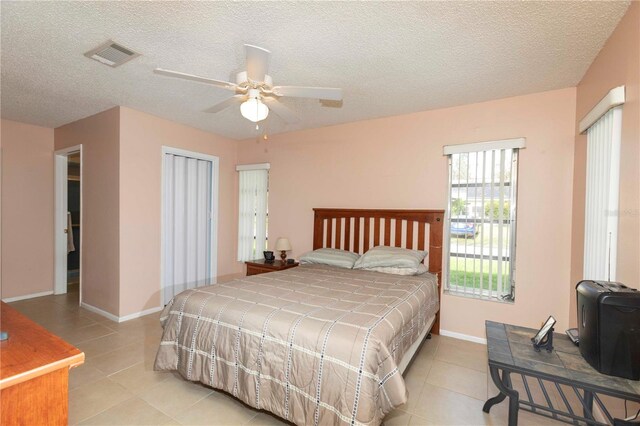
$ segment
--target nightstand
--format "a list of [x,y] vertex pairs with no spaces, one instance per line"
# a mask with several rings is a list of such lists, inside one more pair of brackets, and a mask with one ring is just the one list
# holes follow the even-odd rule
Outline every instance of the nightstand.
[[263,259],[256,260],[246,261],[247,271],[246,275],[248,276],[260,274],[277,271],[280,271],[295,267],[299,265],[299,263],[295,262],[291,264],[287,264],[287,263],[280,260],[275,260],[269,264]]

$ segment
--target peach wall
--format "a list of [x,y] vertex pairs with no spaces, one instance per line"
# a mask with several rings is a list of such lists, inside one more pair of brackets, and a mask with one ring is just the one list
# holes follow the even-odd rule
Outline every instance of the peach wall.
[[[617,280],[633,287],[640,288],[640,121],[640,2],[632,2],[627,12],[587,71],[577,88],[576,125],[610,89],[622,85],[626,85],[626,102],[623,109],[621,156],[620,203],[617,275]],[[586,166],[586,135],[576,135],[574,166],[573,222],[571,274],[570,288],[571,292],[571,319],[573,325],[576,321],[575,285],[582,277],[584,241],[584,221]]]
[[97,114],[55,129],[55,150],[82,144],[83,148],[82,169],[82,225],[83,239],[81,272],[82,276],[82,302],[86,303],[115,315],[119,314],[119,196],[119,134],[120,118],[119,107]]
[[1,227],[2,238],[1,243],[1,298],[10,298],[53,291],[53,278],[54,256],[53,212],[54,208],[53,183],[54,166],[53,157],[54,133],[52,129],[1,119],[0,128],[0,143],[2,156]]
[[293,247],[292,257],[296,257],[312,248],[313,207],[391,208],[446,208],[447,160],[442,154],[443,145],[520,137],[527,137],[527,148],[522,151],[520,157],[516,302],[512,304],[495,303],[447,295],[442,300],[442,330],[484,338],[484,321],[488,319],[535,327],[551,313],[559,320],[559,330],[567,326],[569,301],[569,277],[574,129],[575,125],[575,88],[565,89],[464,106],[326,127],[271,136],[267,142],[244,141],[239,145],[238,163],[270,162],[269,233],[272,241],[281,236],[289,237]]
[[236,229],[237,213],[236,162],[237,142],[131,109],[122,107],[120,111],[120,299],[120,316],[160,306],[161,222],[161,151],[163,145],[216,156],[220,158],[219,185],[218,264],[218,277],[241,273],[241,265],[235,262],[237,242]]

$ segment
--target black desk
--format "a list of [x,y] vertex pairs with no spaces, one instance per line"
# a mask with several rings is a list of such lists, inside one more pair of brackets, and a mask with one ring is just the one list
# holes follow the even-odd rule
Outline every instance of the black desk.
[[[608,425],[594,419],[593,410],[594,401],[605,416],[610,425],[614,420],[598,395],[605,395],[630,401],[640,402],[640,382],[600,374],[587,363],[580,354],[579,349],[564,334],[554,333],[554,349],[551,353],[544,350],[540,352],[535,351],[530,340],[537,330],[494,322],[486,320],[486,329],[489,367],[492,380],[501,393],[486,402],[482,410],[488,413],[492,406],[509,397],[509,426],[517,426],[518,409],[525,410],[571,424],[588,425]],[[526,392],[522,398],[512,385],[511,374],[521,375]],[[537,402],[530,391],[530,381],[534,381],[541,391],[544,397]],[[562,403],[553,404],[549,396],[551,392],[558,394]],[[579,401],[579,407],[572,407],[570,399]],[[544,381],[550,382],[553,387],[551,391],[546,388]],[[568,397],[564,392],[568,388],[572,395]]]

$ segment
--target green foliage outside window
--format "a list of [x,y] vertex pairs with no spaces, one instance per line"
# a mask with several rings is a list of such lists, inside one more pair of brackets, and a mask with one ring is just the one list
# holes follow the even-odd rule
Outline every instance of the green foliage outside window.
[[[490,219],[499,219],[500,215],[500,205],[499,201],[496,200],[492,201],[488,201],[485,203],[484,210],[485,216]],[[504,201],[502,208],[502,218],[507,220],[510,216],[510,201]]]
[[467,204],[465,200],[463,199],[457,198],[452,200],[452,212],[454,216],[459,216],[468,214],[467,213]]

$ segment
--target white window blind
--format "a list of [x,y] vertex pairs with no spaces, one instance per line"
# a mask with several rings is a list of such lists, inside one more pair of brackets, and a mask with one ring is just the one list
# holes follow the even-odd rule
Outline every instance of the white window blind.
[[448,254],[446,258],[446,280],[445,287],[448,292],[473,297],[497,300],[513,300],[515,288],[515,244],[518,154],[520,148],[525,148],[525,140],[521,138],[501,141],[486,142],[475,144],[446,146],[444,152],[449,158],[449,185],[446,239]]
[[267,220],[268,164],[261,164],[252,169],[250,165],[238,166],[239,178],[239,214],[238,237],[238,260],[243,261],[263,258],[263,252],[267,246]]
[[584,262],[583,277],[587,279],[600,280],[616,280],[616,274],[620,169],[621,128],[622,118],[622,107],[617,107],[609,110],[587,129],[587,159],[586,182]]

